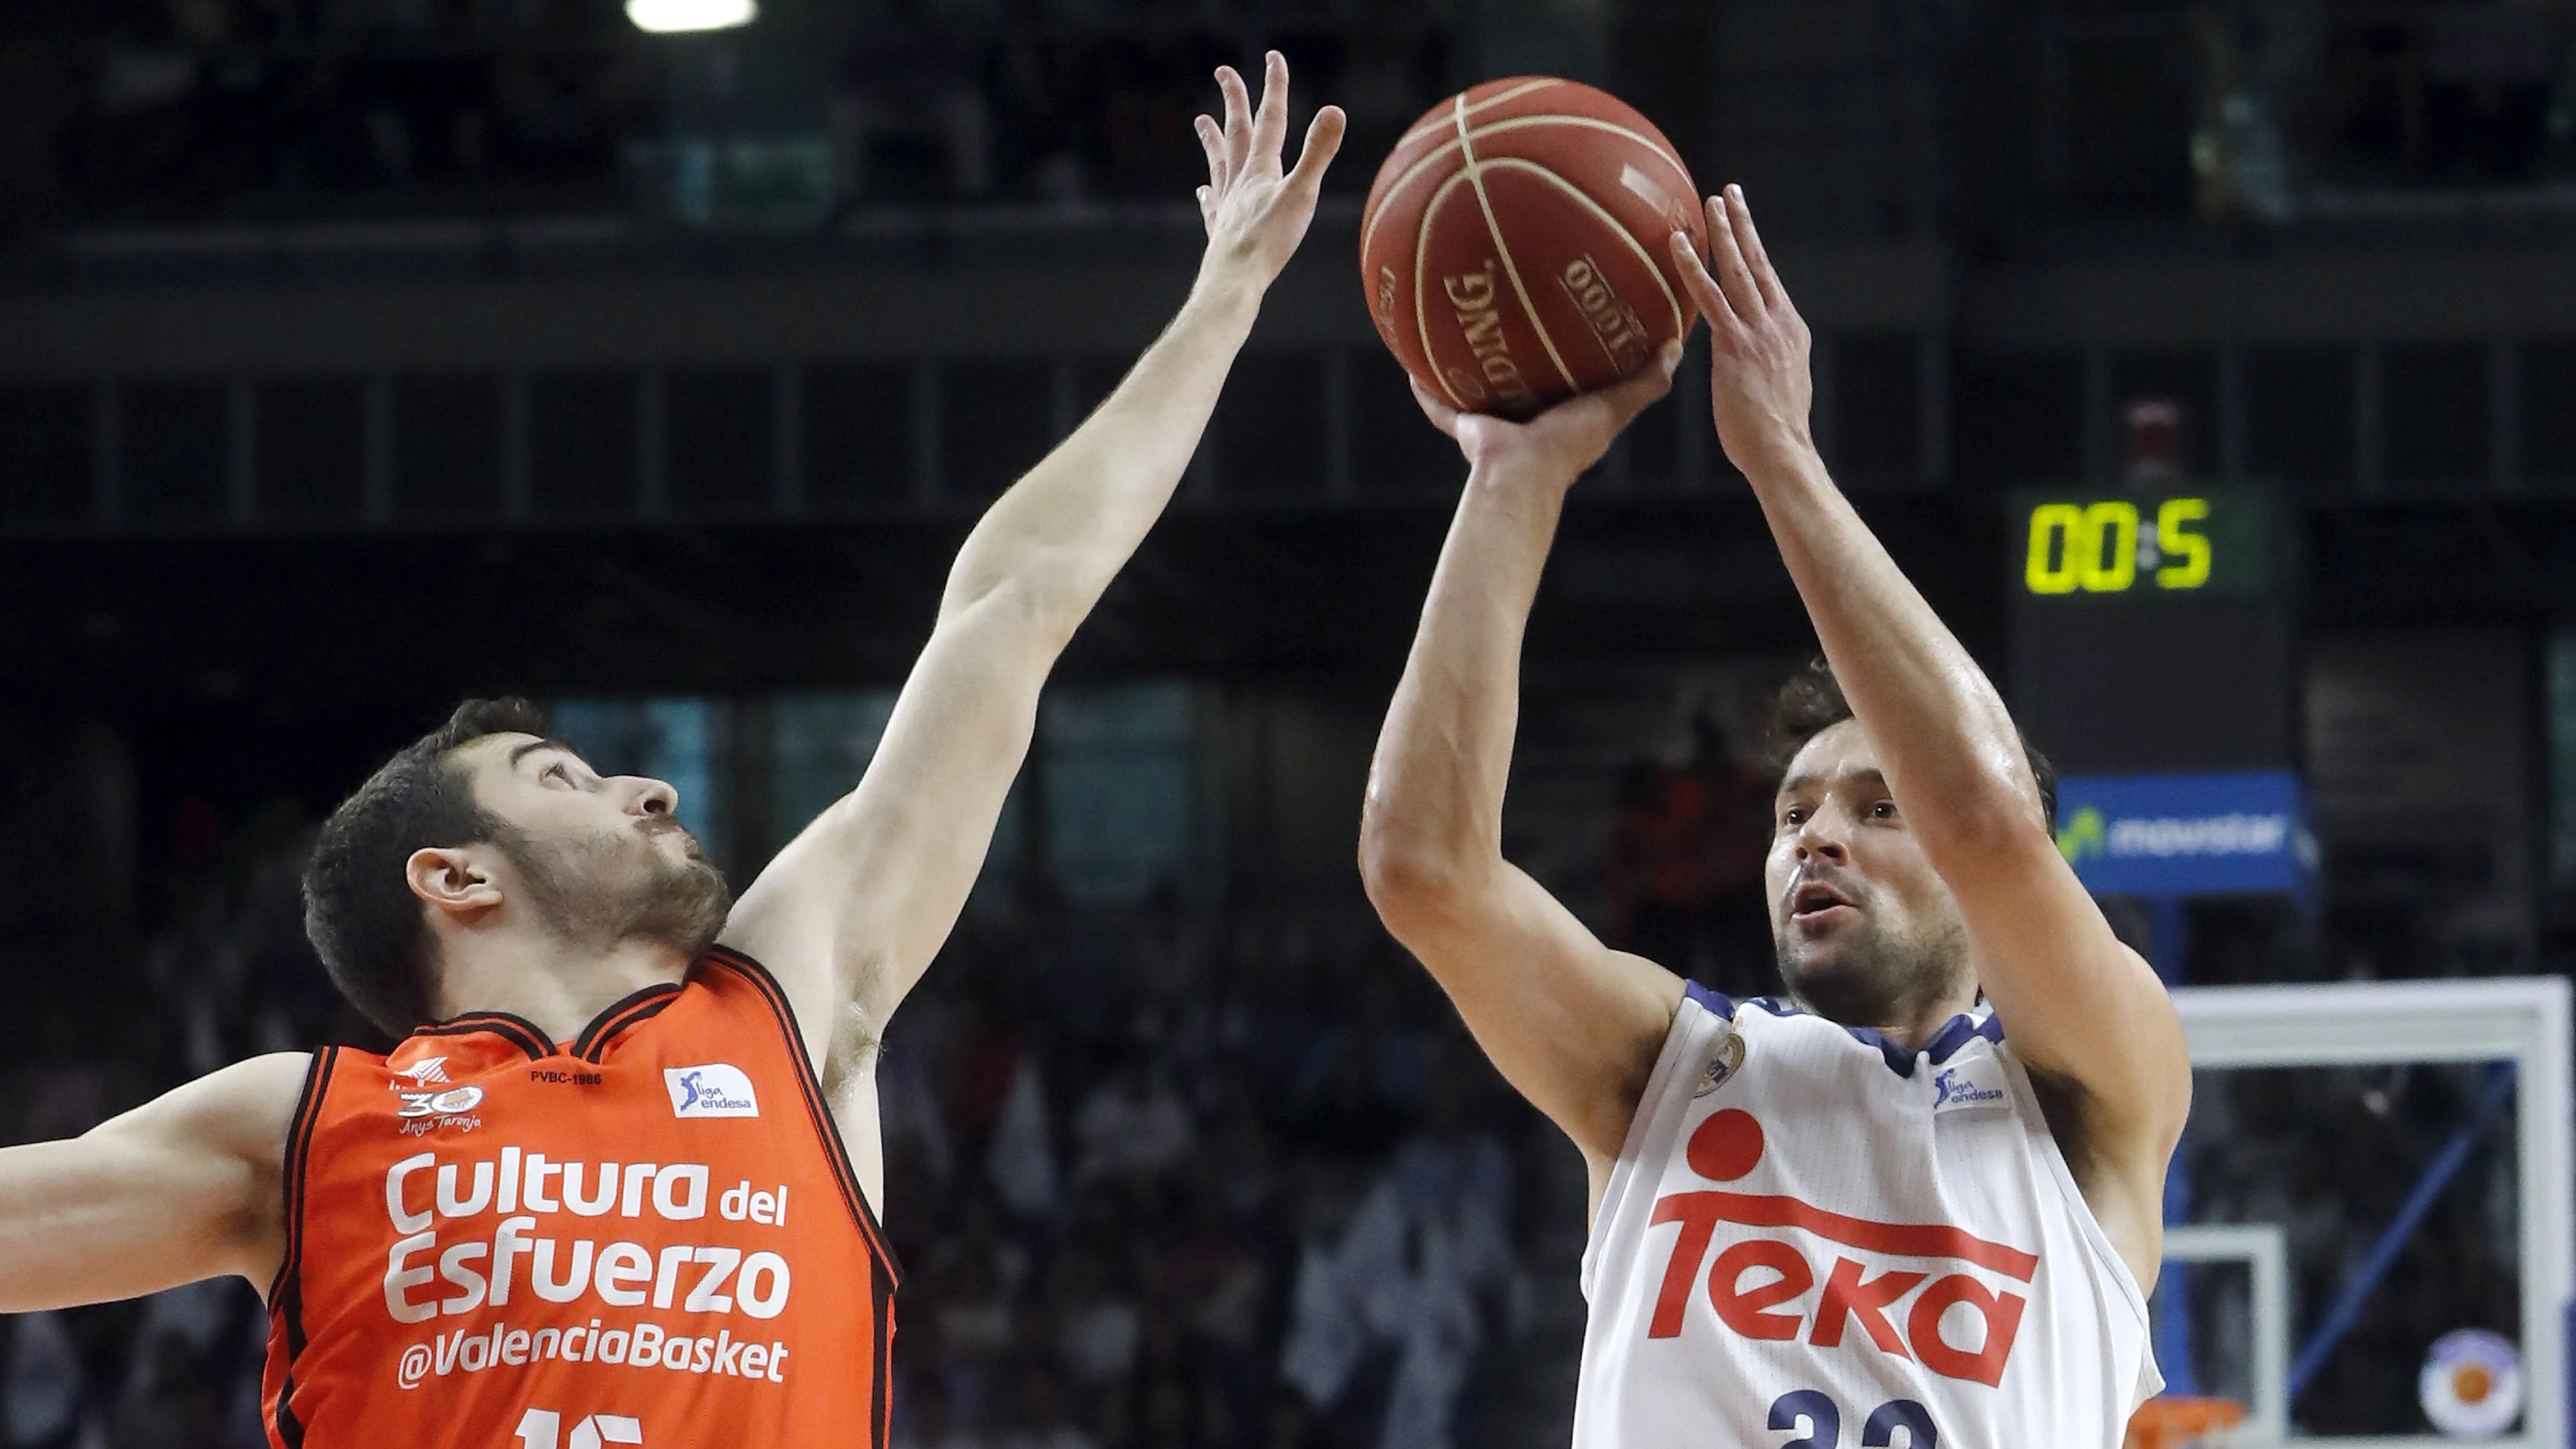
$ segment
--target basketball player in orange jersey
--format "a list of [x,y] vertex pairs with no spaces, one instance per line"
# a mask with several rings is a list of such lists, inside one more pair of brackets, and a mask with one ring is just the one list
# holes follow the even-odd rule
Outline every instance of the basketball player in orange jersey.
[[[473,702],[379,771],[328,820],[306,879],[308,928],[336,983],[401,1043],[387,1058],[344,1048],[255,1058],[208,1076],[76,1139],[0,1151],[0,1312],[121,1298],[220,1274],[243,1275],[267,1296],[272,1324],[263,1412],[272,1445],[487,1449],[786,1449],[886,1442],[893,1266],[876,1223],[882,1179],[873,1061],[882,1029],[953,927],[1030,740],[1040,688],[1060,650],[1166,506],[1271,283],[1302,239],[1345,123],[1336,108],[1318,112],[1294,169],[1282,169],[1288,74],[1274,52],[1257,107],[1233,70],[1219,70],[1225,120],[1198,119],[1212,178],[1199,192],[1208,250],[1181,312],[1096,413],[987,511],[955,559],[937,621],[863,780],[781,852],[737,902],[674,817],[675,793],[658,780],[601,777],[516,702]],[[457,628],[526,627],[461,604]]]
[[1994,689],[1844,500],[1809,440],[1809,336],[1770,265],[1737,190],[1708,202],[1710,260],[1673,235],[1674,258],[1712,332],[1711,400],[1719,438],[1761,505],[1831,666],[1794,684],[1765,881],[1787,1001],[1732,1002],[1649,960],[1611,950],[1498,850],[1522,635],[1567,490],[1667,383],[1679,344],[1640,377],[1517,424],[1421,400],[1472,468],[1377,750],[1360,849],[1366,885],[1386,925],[1427,965],[1503,1074],[1572,1138],[1589,1164],[1594,1217],[1582,1275],[1591,1307],[1576,1408],[1577,1449],[1682,1443],[1948,1446],[1952,1449],[2113,1449],[2136,1402],[2156,1389],[2142,1293],[2160,1267],[2162,1177],[2189,1108],[2190,1074],[2177,1015],[2148,965],[2118,940],[2053,843],[2045,782]]

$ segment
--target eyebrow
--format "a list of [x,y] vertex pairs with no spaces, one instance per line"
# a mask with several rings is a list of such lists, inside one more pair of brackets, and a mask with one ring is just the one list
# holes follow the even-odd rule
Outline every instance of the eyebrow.
[[[1782,797],[1828,783],[1827,777],[1813,772],[1785,778],[1775,793],[1775,798]],[[1847,772],[1833,779],[1831,783],[1847,782],[1865,784],[1875,783],[1882,791],[1886,788],[1885,776],[1880,769],[1865,768]]]
[[547,750],[555,750],[570,754],[578,754],[567,742],[556,738],[549,737],[534,740],[513,747],[508,756],[508,766],[514,769],[527,755]]

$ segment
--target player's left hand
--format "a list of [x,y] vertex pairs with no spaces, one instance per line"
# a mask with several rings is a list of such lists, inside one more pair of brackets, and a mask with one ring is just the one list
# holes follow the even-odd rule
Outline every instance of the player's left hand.
[[1196,192],[1209,240],[1203,274],[1220,270],[1264,288],[1276,277],[1307,232],[1315,210],[1321,180],[1344,135],[1347,120],[1339,107],[1326,105],[1315,114],[1294,169],[1283,170],[1282,154],[1288,102],[1288,71],[1283,55],[1273,50],[1266,55],[1264,91],[1256,108],[1241,76],[1229,66],[1215,72],[1225,104],[1222,124],[1202,113],[1194,121],[1209,163],[1210,181]]
[[1684,282],[1709,325],[1711,336],[1711,398],[1714,423],[1728,460],[1748,476],[1811,453],[1811,333],[1784,290],[1756,231],[1741,187],[1732,185],[1706,202],[1710,257],[1704,262],[1685,232],[1675,231],[1668,245]]
[[1417,402],[1434,425],[1457,441],[1473,469],[1483,473],[1508,464],[1526,464],[1555,487],[1567,487],[1605,454],[1621,430],[1668,391],[1683,350],[1677,339],[1632,375],[1611,386],[1562,400],[1524,422],[1459,410],[1414,380],[1412,386]]

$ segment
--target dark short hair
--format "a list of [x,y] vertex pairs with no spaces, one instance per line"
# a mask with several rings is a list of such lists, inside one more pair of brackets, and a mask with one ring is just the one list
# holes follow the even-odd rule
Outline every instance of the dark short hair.
[[408,886],[405,862],[418,850],[499,839],[507,824],[475,803],[470,776],[451,758],[458,748],[483,738],[506,733],[545,734],[542,711],[524,698],[466,699],[442,725],[397,753],[333,811],[320,831],[303,879],[306,932],[336,987],[373,1023],[400,1038],[435,1016],[433,941],[422,906]]
[[[1766,755],[1775,773],[1784,772],[1799,750],[1824,729],[1853,717],[1853,712],[1827,661],[1818,657],[1784,683],[1774,698]],[[2058,826],[2058,781],[2056,771],[2045,755],[2017,730],[2025,757],[2039,793],[2045,823],[2052,835]]]

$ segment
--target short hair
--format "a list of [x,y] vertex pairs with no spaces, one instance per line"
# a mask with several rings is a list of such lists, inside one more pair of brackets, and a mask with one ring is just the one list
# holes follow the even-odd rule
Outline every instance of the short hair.
[[399,1038],[435,1017],[434,943],[422,905],[409,889],[405,864],[417,850],[501,839],[508,824],[476,804],[469,775],[452,757],[461,746],[501,733],[545,734],[542,711],[524,698],[466,699],[441,726],[402,749],[336,808],[321,828],[303,879],[306,932],[334,984],[367,1019]]
[[[1766,755],[1775,774],[1784,772],[1799,750],[1822,731],[1855,715],[1827,661],[1817,657],[1782,685],[1773,700]],[[2046,828],[2054,835],[2058,818],[2058,778],[2053,764],[2016,726],[2016,732],[2038,791]]]

